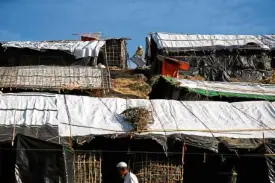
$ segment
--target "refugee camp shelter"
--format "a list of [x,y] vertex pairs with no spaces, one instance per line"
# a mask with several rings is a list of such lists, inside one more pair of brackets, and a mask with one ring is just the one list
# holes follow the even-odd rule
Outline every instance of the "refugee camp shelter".
[[31,137],[20,134],[17,134],[14,139],[12,145],[10,140],[1,137],[0,144],[0,176],[1,180],[6,182],[19,183],[29,183],[42,182],[44,183],[48,182],[73,183],[71,176],[73,173],[71,157],[72,153],[70,149],[60,144],[50,142],[36,138]]
[[[207,183],[217,182],[226,183],[233,178],[241,182],[263,182],[269,183],[274,181],[274,141],[275,102],[257,101],[231,103],[225,102],[158,100],[106,98],[96,98],[81,96],[41,93],[18,93],[16,94],[0,94],[0,115],[1,119],[0,128],[7,142],[22,146],[26,149],[40,149],[44,153],[42,149],[54,149],[63,148],[63,146],[53,147],[48,144],[35,145],[34,139],[27,139],[24,134],[51,143],[59,143],[73,148],[72,157],[63,154],[67,174],[67,182],[74,181],[78,183],[91,182],[102,182],[106,183],[120,181],[114,166],[120,161],[126,161],[142,183],[149,182],[181,182],[190,183],[203,181]],[[152,123],[148,124],[148,128],[139,133],[133,130],[133,125],[122,116],[122,112],[133,107],[142,107],[152,111]],[[23,162],[37,162],[44,165],[47,158],[34,158],[29,154]],[[59,169],[55,169],[45,177],[45,172],[38,174],[49,180],[56,180],[54,172],[63,172]],[[30,171],[36,166],[29,163],[25,163],[23,167],[31,175],[37,172]],[[41,139],[43,126],[45,137]],[[15,166],[19,163],[17,154]],[[8,157],[8,152],[2,158]],[[74,173],[69,173],[70,167]],[[1,167],[5,166],[1,160]],[[20,132],[21,136],[15,137]],[[58,160],[57,154],[54,159]],[[61,174],[57,174],[59,179]]]
[[1,49],[0,54],[1,66],[15,66],[38,65],[54,65],[58,66],[81,65],[87,65],[94,66],[94,62],[99,56],[100,49],[105,43],[105,41],[13,41],[9,42],[5,42],[1,43]]
[[149,95],[150,99],[166,99],[196,101],[203,100],[236,102],[243,101],[253,101],[258,100],[275,101],[275,85],[271,84],[250,83],[242,82],[226,82],[204,81],[194,80],[180,79],[162,76],[157,79],[157,81],[153,84],[151,93]]
[[122,69],[127,68],[128,53],[127,48],[127,41],[131,39],[127,38],[103,38],[100,40],[84,40],[80,41],[74,40],[50,41],[38,41],[34,42],[26,41],[16,41],[6,42],[0,43],[0,56],[1,66],[14,66],[37,65],[56,65],[63,66],[76,65],[95,66],[97,62],[107,66]]
[[127,41],[131,39],[129,38],[121,37],[117,38],[113,37],[112,38],[108,37],[102,37],[100,32],[96,32],[98,33],[87,33],[75,34],[79,36],[80,36],[82,41],[105,40],[104,41],[106,42],[102,49],[101,53],[103,54],[105,59],[106,59],[108,66],[112,69],[123,69],[127,68],[128,55],[127,46]]
[[250,81],[259,80],[268,76],[271,75],[271,63],[275,61],[272,57],[272,40],[274,37],[270,36],[269,41],[266,36],[256,35],[202,35],[196,34],[192,35],[188,34],[163,33],[155,32],[150,34],[150,37],[146,39],[147,47],[146,57],[148,60],[146,65],[151,65],[152,72],[155,74],[159,74],[161,70],[161,64],[156,55],[160,55],[177,59],[189,62],[190,68],[186,74],[193,75],[199,75],[204,76],[207,80],[218,81],[228,81],[232,78],[236,78],[242,81]]

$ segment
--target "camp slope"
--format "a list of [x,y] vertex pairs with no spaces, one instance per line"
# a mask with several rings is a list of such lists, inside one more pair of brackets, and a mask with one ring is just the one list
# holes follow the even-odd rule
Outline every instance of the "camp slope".
[[208,102],[203,101],[191,102],[186,102],[170,100],[121,99],[119,98],[96,98],[81,96],[44,94],[38,93],[26,94],[22,93],[16,94],[2,94],[0,97],[0,110],[1,126],[14,126],[14,121],[19,126],[41,126],[46,125],[58,127],[58,132],[60,136],[81,136],[90,135],[125,134],[131,130],[131,125],[119,115],[128,107],[144,106],[153,111],[154,123],[149,126],[149,131],[143,133],[138,135],[163,135],[182,134],[206,137],[252,138],[262,138],[264,133],[264,138],[275,138],[274,128],[275,112],[275,103],[264,101],[230,103],[226,102]]

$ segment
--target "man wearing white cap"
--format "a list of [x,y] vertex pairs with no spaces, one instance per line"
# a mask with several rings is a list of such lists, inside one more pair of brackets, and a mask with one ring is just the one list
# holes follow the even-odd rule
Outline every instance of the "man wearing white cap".
[[137,178],[134,174],[130,172],[128,167],[126,163],[125,162],[121,162],[117,164],[117,168],[118,168],[120,173],[122,177],[123,179],[124,177],[124,183],[138,183],[138,179]]

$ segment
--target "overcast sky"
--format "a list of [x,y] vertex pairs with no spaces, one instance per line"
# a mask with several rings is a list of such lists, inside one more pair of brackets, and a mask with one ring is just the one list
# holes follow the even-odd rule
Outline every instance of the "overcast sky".
[[275,33],[275,0],[0,0],[0,10],[1,14],[0,23],[0,40],[32,40],[77,39],[72,33],[89,32],[95,32],[100,31],[106,36],[119,36],[133,38],[129,43],[130,56],[138,45],[144,45],[144,38],[148,32],[156,31],[169,32],[210,34],[218,33],[227,34],[270,34]]

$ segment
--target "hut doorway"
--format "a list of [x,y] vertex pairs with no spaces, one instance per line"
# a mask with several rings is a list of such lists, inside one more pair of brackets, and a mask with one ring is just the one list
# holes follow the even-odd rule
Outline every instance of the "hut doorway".
[[119,183],[123,183],[123,179],[120,176],[118,171],[116,167],[117,164],[122,161],[128,163],[129,159],[128,151],[129,149],[129,138],[118,138],[114,139],[110,138],[106,138],[101,140],[102,146],[101,144],[102,151],[102,179],[103,183],[112,183],[114,182]]
[[[92,166],[86,167],[86,173],[88,168],[93,175],[94,176],[87,177],[90,179],[84,178],[80,178],[84,175],[80,175],[75,172],[75,180],[76,180],[76,176],[79,176],[79,181],[74,182],[79,183],[84,183],[88,182],[93,183],[112,183],[114,182],[119,183],[123,183],[123,178],[122,180],[116,167],[117,164],[122,161],[128,163],[128,157],[127,152],[129,144],[129,138],[115,138],[109,137],[97,136],[88,143],[76,147],[81,154],[86,153],[85,158],[82,158],[82,160],[85,159],[86,163],[92,157],[96,157],[91,162],[97,162],[98,166]],[[87,180],[88,181],[84,181],[84,179]],[[83,170],[83,166],[78,166],[82,167]],[[98,172],[99,174],[94,173]],[[77,168],[76,166],[75,164],[75,168]]]

